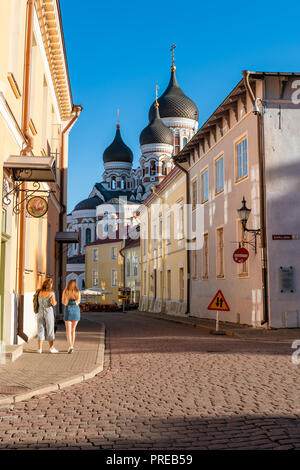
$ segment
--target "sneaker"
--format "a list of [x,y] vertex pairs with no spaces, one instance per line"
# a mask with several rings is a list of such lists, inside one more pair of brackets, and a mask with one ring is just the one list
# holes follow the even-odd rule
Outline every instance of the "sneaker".
[[57,353],[60,351],[56,350],[53,346],[50,350],[50,353]]
[[68,351],[68,355],[69,354],[73,353],[74,349],[73,347],[69,347]]
[[37,353],[41,354],[42,353],[42,349],[38,349],[37,352]]

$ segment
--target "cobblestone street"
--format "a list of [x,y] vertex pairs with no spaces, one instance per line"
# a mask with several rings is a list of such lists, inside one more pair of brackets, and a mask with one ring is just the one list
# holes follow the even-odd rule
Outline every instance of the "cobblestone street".
[[90,319],[105,323],[108,333],[108,347],[104,371],[92,379],[48,395],[44,395],[0,409],[0,448],[109,449],[300,449],[300,365],[294,365],[291,360],[291,344],[284,342],[242,340],[225,336],[214,336],[195,328],[159,320],[141,317],[134,313],[88,314]]

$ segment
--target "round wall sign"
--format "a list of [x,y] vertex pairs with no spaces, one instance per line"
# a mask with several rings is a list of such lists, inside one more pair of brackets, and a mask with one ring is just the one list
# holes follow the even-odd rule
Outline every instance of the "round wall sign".
[[47,201],[43,197],[35,196],[28,200],[27,205],[27,210],[30,215],[37,218],[44,216],[47,212],[48,210],[48,205]]
[[241,248],[236,249],[233,254],[233,260],[237,263],[242,263],[246,262],[249,256],[249,251],[245,248],[241,247]]

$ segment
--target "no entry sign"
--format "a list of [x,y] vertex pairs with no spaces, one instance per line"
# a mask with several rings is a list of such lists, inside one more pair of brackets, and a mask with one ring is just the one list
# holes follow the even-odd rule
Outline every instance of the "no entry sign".
[[242,247],[237,249],[236,249],[233,254],[233,260],[237,263],[242,263],[246,262],[249,256],[249,253],[247,249]]

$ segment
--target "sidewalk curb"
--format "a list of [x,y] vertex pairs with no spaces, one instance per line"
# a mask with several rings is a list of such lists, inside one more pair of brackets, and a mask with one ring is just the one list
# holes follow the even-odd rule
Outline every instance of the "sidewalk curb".
[[[188,326],[190,326],[210,333],[215,331],[215,328],[214,328],[196,323],[188,322],[179,318],[178,319],[165,317],[158,317],[147,312],[147,313],[139,311],[138,310],[138,314],[140,314],[144,316],[145,317],[149,317],[154,319],[167,321],[170,322],[182,324]],[[222,330],[226,336],[235,337],[233,338],[244,339],[239,335],[229,330]]]
[[28,392],[17,394],[10,397],[0,398],[0,406],[9,405],[23,401],[31,398],[37,396],[61,390],[65,388],[85,381],[94,377],[98,374],[103,371],[104,365],[105,343],[105,326],[103,322],[99,331],[100,339],[97,354],[97,366],[89,372],[85,373],[84,372],[60,381],[57,383],[51,383],[36,389],[29,390]]

